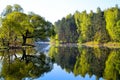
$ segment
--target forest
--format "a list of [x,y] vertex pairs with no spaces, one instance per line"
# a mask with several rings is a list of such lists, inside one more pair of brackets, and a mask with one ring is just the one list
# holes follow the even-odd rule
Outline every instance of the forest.
[[91,9],[90,13],[87,13],[87,11],[83,11],[83,12],[76,11],[73,15],[71,14],[68,15],[60,20],[56,21],[54,25],[55,29],[54,29],[56,34],[55,36],[51,38],[51,42],[62,43],[78,43],[82,44],[80,43],[94,42],[96,44],[102,44],[110,42],[119,43],[120,41],[120,9],[117,4],[115,7],[112,7],[107,9],[103,11],[98,7],[96,11],[97,12],[93,12]]

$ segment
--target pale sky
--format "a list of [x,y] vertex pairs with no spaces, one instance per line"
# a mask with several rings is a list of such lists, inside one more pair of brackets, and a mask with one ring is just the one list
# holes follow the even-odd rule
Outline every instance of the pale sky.
[[22,5],[20,6],[24,9],[24,13],[25,11],[26,13],[31,11],[42,16],[43,17],[47,20],[48,20],[53,23],[59,19],[63,18],[64,17],[70,13],[73,14],[76,10],[80,12],[84,11],[85,9],[88,13],[91,9],[92,10],[95,12],[97,7],[100,7],[102,10],[115,6],[117,3],[120,8],[120,0],[0,0],[0,14],[6,6],[6,5],[10,5],[17,4]]

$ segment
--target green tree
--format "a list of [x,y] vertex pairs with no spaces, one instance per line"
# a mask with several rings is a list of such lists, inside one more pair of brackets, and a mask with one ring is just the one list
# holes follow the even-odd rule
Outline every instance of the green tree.
[[48,21],[47,21],[42,17],[36,14],[32,13],[28,14],[28,15],[24,13],[23,14],[23,9],[20,5],[16,4],[14,6],[10,6],[10,5],[6,7],[5,11],[2,11],[6,13],[5,14],[4,16],[6,16],[2,18],[1,27],[1,29],[0,38],[3,43],[6,42],[4,43],[9,44],[6,46],[10,46],[8,45],[11,44],[13,45],[13,43],[19,41],[21,44],[22,42],[22,45],[30,44],[30,40],[31,41],[31,45],[35,40],[40,39],[45,39],[55,34],[54,31],[54,26]]
[[92,10],[89,14],[87,13],[85,12],[87,11],[84,11],[81,13],[77,11],[76,11],[74,15],[76,26],[77,24],[77,30],[79,34],[79,38],[78,40],[81,44],[82,42],[95,41],[100,43],[103,42],[107,42],[109,40],[109,36],[107,31],[106,28],[106,24],[104,16],[104,12],[102,12],[100,8],[97,8],[97,13],[94,13]]
[[[66,17],[66,18],[61,19],[63,20],[58,20],[55,24],[55,30],[57,35],[58,33],[58,37],[59,41],[63,42],[64,44],[64,42],[69,43],[73,43],[77,42],[78,37],[77,28],[75,23],[74,16],[70,14],[67,16]],[[74,38],[73,39],[73,37],[74,37]]]
[[13,7],[13,11],[19,12],[23,12],[23,8],[19,5],[18,4],[14,4]]
[[[30,23],[29,20],[28,16],[26,14],[18,12],[13,12],[9,14],[8,14],[4,20],[2,26],[4,30],[2,31],[6,31],[6,32],[2,34],[7,34],[5,33],[9,34],[7,36],[10,38],[7,38],[9,42],[11,39],[11,35],[15,35],[14,39],[16,39],[17,35],[18,37],[21,36],[22,36],[23,41],[22,42],[23,45],[25,45],[26,41],[27,38],[29,33],[34,31],[32,30],[34,29]],[[6,29],[8,30],[5,30]]]
[[19,12],[23,12],[23,8],[19,5],[17,4],[12,5],[14,6],[8,5],[6,7],[1,14],[2,16],[6,16],[6,15],[15,11]]
[[[47,21],[42,17],[32,12],[28,14],[30,21],[30,22],[34,28],[34,30],[32,34],[31,33],[31,37],[34,37],[36,39],[42,39],[40,40],[45,39],[53,35],[54,35],[53,28],[55,27],[51,24],[53,23],[51,23],[48,21]],[[52,32],[53,32],[53,33],[52,34]]]
[[112,41],[116,41],[119,42],[120,40],[120,36],[119,38],[120,32],[119,26],[120,14],[120,9],[117,7],[112,7],[114,8],[107,9],[105,12],[106,28],[107,29],[109,34]]
[[80,16],[81,22],[80,24],[81,28],[80,27],[81,33],[80,38],[81,42],[84,42],[89,41],[90,37],[89,39],[90,35],[89,33],[90,31],[89,32],[91,25],[90,16],[85,12],[87,11],[83,11]]
[[[102,9],[98,8],[97,9],[97,13],[93,15],[93,19],[94,33],[94,41],[101,43],[107,42],[109,39],[109,35],[106,29],[106,24],[104,16],[104,12],[100,10]],[[103,37],[103,35],[104,35],[104,36]]]
[[6,7],[1,14],[2,16],[6,16],[8,14],[12,12],[12,6],[11,5],[7,5]]

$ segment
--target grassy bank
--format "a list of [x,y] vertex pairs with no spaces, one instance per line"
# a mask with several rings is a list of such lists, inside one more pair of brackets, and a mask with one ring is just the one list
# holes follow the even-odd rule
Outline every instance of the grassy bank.
[[120,43],[118,42],[113,42],[101,43],[96,42],[92,41],[94,42],[90,42],[82,43],[82,45],[83,45],[91,47],[102,47],[103,45],[103,47],[116,48],[120,48]]
[[103,46],[97,42],[87,42],[85,43],[79,44],[79,43],[77,44],[82,45],[92,47],[96,47]]
[[113,48],[120,48],[120,43],[118,42],[107,42],[109,43],[105,43],[102,45],[108,47]]

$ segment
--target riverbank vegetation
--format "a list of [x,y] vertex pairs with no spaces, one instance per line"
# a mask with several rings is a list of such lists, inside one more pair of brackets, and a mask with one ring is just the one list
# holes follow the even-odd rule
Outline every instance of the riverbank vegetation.
[[120,8],[116,5],[117,6],[113,7],[107,9],[103,11],[99,8],[98,7],[96,12],[93,12],[91,9],[90,13],[88,13],[85,11],[81,12],[77,11],[72,15],[73,14],[70,14],[60,20],[59,19],[56,23],[55,21],[55,29],[56,35],[50,39],[54,42],[56,41],[58,43],[75,43],[82,44],[87,43],[87,45],[92,44],[90,43],[100,45],[98,44],[107,45],[107,44],[112,45],[118,46],[120,45],[116,45],[120,42]]

